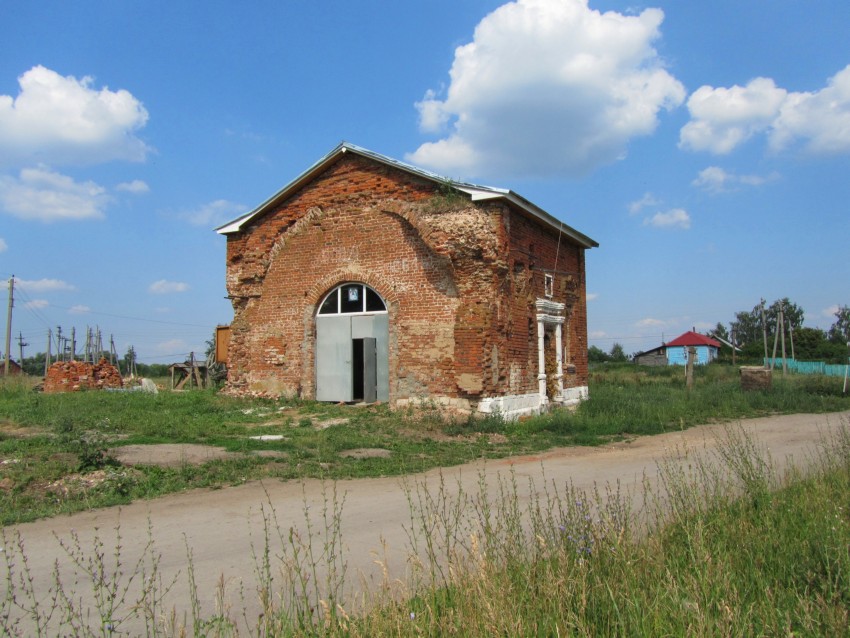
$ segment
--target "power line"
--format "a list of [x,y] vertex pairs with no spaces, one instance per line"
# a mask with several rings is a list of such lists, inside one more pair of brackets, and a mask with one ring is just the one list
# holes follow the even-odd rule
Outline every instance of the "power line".
[[[210,324],[196,324],[181,322],[168,321],[114,314],[92,310],[88,310],[85,314],[99,315],[116,318],[153,323],[169,325],[176,325],[189,327],[206,328],[214,327]],[[70,308],[59,306],[50,306],[55,308],[67,310],[73,310]]]

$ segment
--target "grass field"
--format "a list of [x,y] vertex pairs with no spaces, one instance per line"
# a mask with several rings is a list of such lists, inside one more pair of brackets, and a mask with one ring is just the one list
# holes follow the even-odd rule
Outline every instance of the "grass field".
[[[842,396],[839,380],[815,377],[777,377],[770,392],[741,392],[735,368],[719,366],[698,369],[694,389],[687,391],[681,369],[646,369],[610,365],[591,372],[590,399],[573,412],[559,411],[519,422],[505,422],[498,418],[456,418],[434,409],[391,411],[384,405],[361,407],[329,405],[312,402],[233,399],[207,391],[149,394],[134,392],[87,392],[47,395],[31,391],[25,383],[12,381],[0,386],[0,524],[6,525],[64,512],[125,503],[198,487],[219,487],[262,478],[296,479],[302,477],[346,478],[405,474],[474,460],[534,452],[558,446],[591,445],[706,423],[774,413],[835,411],[850,408],[850,400]],[[197,465],[187,463],[172,467],[140,466],[129,468],[115,463],[112,454],[120,446],[165,443],[199,444],[220,447],[232,453],[230,457]],[[382,454],[341,454],[353,450],[386,451]]]
[[[661,464],[661,484],[645,486],[645,508],[639,513],[615,489],[582,494],[568,486],[555,493],[544,492],[526,508],[518,505],[516,486],[507,478],[495,498],[485,492],[468,495],[468,506],[449,507],[438,497],[423,500],[415,484],[410,488],[411,532],[428,557],[410,582],[369,594],[372,607],[363,615],[346,612],[346,601],[307,595],[302,572],[277,571],[278,563],[313,556],[288,529],[266,530],[292,545],[281,557],[260,549],[257,589],[266,610],[247,635],[268,636],[494,636],[748,636],[752,635],[841,636],[850,634],[850,422],[844,418],[842,429],[825,444],[810,473],[780,473],[732,423],[721,443],[719,469],[694,456],[686,466]],[[197,486],[220,486],[260,477],[367,476],[399,473],[559,445],[588,444],[768,413],[837,411],[850,408],[836,380],[807,377],[778,378],[769,392],[742,393],[734,370],[718,366],[699,371],[695,387],[688,392],[678,371],[609,366],[593,372],[589,399],[575,413],[557,412],[513,424],[497,420],[454,420],[434,411],[392,413],[384,407],[354,408],[300,402],[240,401],[205,392],[150,395],[111,393],[45,396],[14,385],[0,390],[0,474],[4,524],[37,516],[136,499]],[[29,635],[11,620],[22,603],[40,628],[52,618],[87,635],[113,635],[96,610],[90,618],[69,599],[42,599],[27,589],[25,549],[4,533],[7,593],[0,601],[0,631],[9,635]],[[196,466],[127,469],[112,464],[107,451],[121,445],[163,442],[203,443],[238,451],[238,457]],[[240,631],[239,609],[211,618],[194,617],[175,623],[153,589],[133,613],[144,614],[150,635],[235,636]],[[335,557],[345,541],[335,524],[338,504],[333,499],[329,528],[315,531]],[[111,477],[92,488],[56,490],[55,484],[101,472]],[[391,450],[390,458],[345,459],[339,452],[364,447]],[[94,582],[104,574],[98,566],[110,550],[105,546],[100,554],[79,556],[80,564],[92,565]],[[282,434],[282,441],[262,441],[246,438],[259,432]],[[258,449],[285,452],[287,456],[263,457],[249,454]],[[213,583],[199,583],[196,595],[210,598]],[[109,575],[99,585],[106,594],[116,588]]]

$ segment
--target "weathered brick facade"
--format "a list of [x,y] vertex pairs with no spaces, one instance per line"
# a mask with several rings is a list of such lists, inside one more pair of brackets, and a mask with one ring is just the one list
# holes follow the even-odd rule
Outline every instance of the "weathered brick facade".
[[[227,288],[234,310],[228,359],[228,392],[316,397],[316,312],[326,294],[342,282],[361,282],[375,290],[385,301],[389,320],[389,398],[391,405],[426,399],[472,409],[484,398],[538,393],[539,385],[537,300],[547,298],[546,275],[553,276],[550,299],[565,305],[563,328],[563,387],[587,388],[587,356],[584,249],[597,244],[573,230],[572,235],[532,213],[538,210],[517,197],[501,197],[502,190],[476,202],[454,184],[351,146],[342,146],[254,212],[218,230],[227,236]],[[547,333],[545,348],[554,361],[555,341]]]

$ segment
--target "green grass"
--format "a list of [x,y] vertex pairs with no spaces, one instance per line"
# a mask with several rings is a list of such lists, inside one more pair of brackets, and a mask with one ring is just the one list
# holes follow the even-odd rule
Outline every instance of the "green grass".
[[[587,492],[552,484],[534,486],[532,501],[523,506],[515,475],[502,476],[495,491],[488,489],[483,473],[474,493],[411,481],[409,485],[408,580],[379,583],[364,595],[369,609],[357,615],[357,603],[345,598],[345,538],[339,522],[344,504],[335,491],[325,493],[324,507],[303,509],[308,531],[302,536],[280,523],[272,504],[263,511],[266,538],[257,546],[254,569],[256,593],[249,584],[243,594],[259,596],[264,609],[248,635],[289,636],[803,636],[850,636],[850,419],[842,415],[841,424],[805,472],[793,467],[782,474],[739,426],[727,425],[713,456],[670,456],[659,464],[659,482],[645,481],[640,510],[615,484]],[[399,460],[375,459],[355,462],[338,458],[339,450],[383,443],[407,454],[431,455],[428,462],[443,462],[584,437],[589,442],[680,427],[708,418],[713,403],[721,414],[757,415],[773,412],[847,409],[829,382],[792,378],[766,393],[742,394],[724,369],[704,371],[690,393],[672,373],[610,368],[594,374],[591,400],[572,416],[552,415],[515,424],[489,420],[477,424],[508,442],[495,444],[471,422],[392,413],[382,407],[343,409],[332,405],[234,401],[210,394],[162,396],[138,406],[162,405],[164,412],[190,419],[197,434],[241,450],[245,433],[268,429],[287,433],[288,459],[272,463],[295,476],[356,471],[361,475],[405,471]],[[7,593],[0,600],[0,634],[30,635],[27,625],[14,624],[22,611],[46,635],[60,633],[49,623],[60,623],[71,633],[107,634],[101,618],[144,617],[150,635],[236,636],[242,620],[239,607],[222,609],[214,618],[201,618],[194,603],[190,618],[172,619],[156,575],[155,538],[150,540],[140,567],[120,574],[102,537],[87,549],[71,538],[67,552],[100,594],[97,611],[76,606],[74,583],[54,582],[54,590],[73,594],[63,599],[33,591],[27,576],[26,550],[20,537],[3,534]],[[22,462],[2,465],[1,481],[24,464],[33,483],[80,463],[82,444],[100,450],[97,438],[80,442],[81,434],[111,432],[102,422],[114,398],[83,396],[57,399],[12,391],[0,398],[0,418],[8,430],[33,410],[45,421],[24,424],[39,435],[26,437],[15,431],[0,439],[0,459],[16,453]],[[169,469],[149,468],[131,479],[113,478],[112,498],[139,498],[196,485],[222,485],[270,471],[268,460],[247,456],[230,461]],[[187,571],[194,600],[215,598],[215,583],[195,583],[189,548]],[[52,505],[62,511],[95,504],[96,493]],[[138,601],[121,588],[125,578],[141,580]],[[317,431],[313,419],[343,418],[350,421]],[[80,422],[50,408],[79,406]],[[20,491],[15,499],[31,498],[38,507],[37,492]],[[124,435],[137,436],[134,426],[118,421]],[[104,472],[125,472],[106,463]],[[118,535],[113,557],[121,552]],[[654,405],[661,398],[673,406]]]
[[[775,413],[850,410],[850,399],[840,396],[840,380],[776,375],[771,391],[742,393],[735,369],[723,365],[697,369],[694,389],[686,390],[682,369],[642,369],[631,366],[606,365],[590,374],[590,399],[573,412],[560,411],[509,424],[498,418],[450,418],[434,410],[393,412],[385,406],[349,407],[299,401],[294,402],[230,398],[207,391],[149,394],[137,392],[88,392],[47,395],[31,391],[26,384],[16,380],[0,386],[0,525],[89,508],[113,505],[199,487],[220,487],[263,478],[295,479],[304,477],[343,478],[401,475],[478,459],[532,453],[558,446],[591,445],[707,423]],[[221,447],[235,454],[233,458],[168,468],[142,466],[127,470],[112,463],[107,450],[125,445],[158,443],[199,444]],[[357,448],[388,449],[389,458],[345,458],[339,453]],[[89,486],[67,477],[101,470],[101,481]],[[283,435],[283,441],[260,441],[248,437],[266,434]],[[278,452],[277,457],[255,455],[258,451]]]
[[[467,515],[455,530],[481,530],[464,557],[453,559],[446,580],[413,590],[405,601],[387,604],[354,621],[337,617],[333,632],[314,626],[293,628],[292,634],[363,636],[373,635],[560,636],[846,636],[850,629],[850,425],[845,418],[843,431],[825,445],[821,460],[810,474],[779,475],[768,460],[758,455],[754,443],[732,430],[722,445],[720,472],[707,471],[706,458],[693,460],[690,474],[667,462],[662,487],[644,486],[651,506],[637,516],[627,516],[628,501],[619,495],[582,494],[567,490],[553,500],[543,496],[525,512],[515,514],[517,495],[508,485],[491,516]],[[423,524],[439,516],[439,507],[421,512]],[[502,520],[510,521],[499,528],[492,523]]]

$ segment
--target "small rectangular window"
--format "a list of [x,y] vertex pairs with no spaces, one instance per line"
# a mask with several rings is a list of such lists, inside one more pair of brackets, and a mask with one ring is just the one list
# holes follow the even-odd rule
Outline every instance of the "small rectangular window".
[[363,312],[364,306],[363,286],[359,284],[351,284],[342,286],[341,313],[352,313]]
[[544,292],[546,297],[550,299],[553,295],[554,287],[554,279],[553,275],[549,274],[544,274]]

